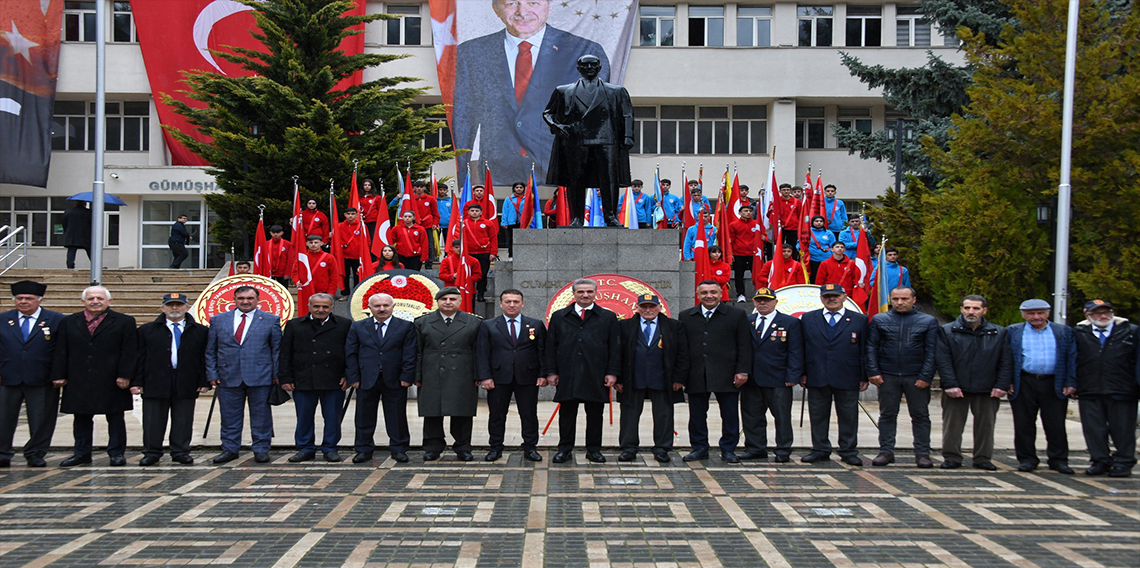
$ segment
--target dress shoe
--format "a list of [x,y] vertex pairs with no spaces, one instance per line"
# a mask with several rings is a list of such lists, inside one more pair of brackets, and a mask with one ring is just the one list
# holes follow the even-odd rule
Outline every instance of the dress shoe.
[[996,471],[997,467],[991,462],[986,462],[976,463],[972,465],[976,469],[980,469],[986,471]]
[[745,461],[750,460],[766,460],[768,456],[767,451],[762,451],[748,450],[743,453],[738,455],[739,460]]
[[532,449],[524,451],[524,458],[530,461],[536,462],[540,462],[543,460],[543,456],[537,451]]
[[[391,456],[393,460],[399,463],[409,463],[409,458],[405,452],[392,452]],[[371,454],[368,455],[371,456]]]
[[1131,468],[1120,464],[1117,464],[1112,466],[1112,467],[1108,474],[1109,477],[1119,478],[1130,477],[1131,475]]
[[126,466],[126,460],[124,456],[120,455],[110,456],[109,463],[110,466],[117,467]]
[[654,450],[654,456],[655,460],[661,463],[667,463],[671,462],[672,458],[669,453],[663,450]]
[[632,451],[624,451],[619,455],[618,460],[620,462],[632,462],[636,457],[636,452]]
[[559,451],[553,456],[552,461],[555,463],[563,463],[567,462],[571,460],[572,456],[571,452],[567,451]]
[[425,451],[423,458],[425,462],[438,460],[440,457],[440,452],[434,451]]
[[0,459],[0,468],[6,468],[10,467],[10,459]]
[[606,458],[602,455],[600,451],[587,451],[586,456],[587,460],[594,463],[606,463]]
[[684,462],[688,462],[708,459],[709,455],[707,451],[699,450],[695,450],[685,455],[682,459]]
[[940,469],[944,469],[947,470],[960,468],[962,464],[959,462],[947,460],[941,464]]
[[774,459],[775,463],[788,463],[791,459],[789,455],[776,455]]
[[581,218],[574,218],[568,226],[570,228],[581,228],[585,225]]
[[860,457],[856,456],[845,456],[840,459],[844,463],[853,466],[862,466],[864,465],[863,461]]
[[473,456],[472,452],[468,451],[457,451],[456,454],[457,460],[465,462],[473,461]]
[[315,452],[305,452],[301,451],[288,458],[288,462],[293,463],[297,463],[314,460],[315,458]]
[[255,462],[260,463],[268,463],[270,460],[270,455],[266,452],[255,452],[254,456]]
[[817,451],[813,451],[806,455],[801,458],[802,463],[814,463],[829,460],[830,458],[830,454],[825,452]]
[[613,214],[606,213],[605,216],[605,223],[607,227],[625,227]]
[[[67,458],[60,463],[60,467],[70,467],[85,464],[90,464],[92,460],[91,456],[74,456]],[[1107,471],[1107,465],[1104,470]]]
[[373,452],[357,452],[353,457],[351,461],[355,464],[369,462],[373,460]]
[[887,452],[880,452],[872,461],[872,466],[885,466],[892,463],[895,461],[893,453]]
[[727,463],[740,463],[740,459],[735,452],[722,452],[721,456],[723,461]]
[[483,461],[492,462],[499,460],[502,456],[502,452],[499,450],[493,450],[488,451]]
[[323,452],[323,456],[326,462],[341,462],[344,458],[340,456],[337,451],[331,451],[327,452]]
[[182,454],[178,455],[172,456],[172,461],[185,465],[189,465],[194,463],[194,458],[189,455]]
[[226,463],[232,461],[238,457],[238,454],[227,450],[223,450],[217,457],[213,458],[212,462],[215,464],[219,464]]
[[140,459],[139,464],[141,466],[151,466],[157,464],[159,461],[159,456],[147,455]]
[[933,462],[929,455],[916,455],[916,463],[917,467],[925,469],[933,468]]
[[47,462],[43,457],[37,456],[27,457],[27,463],[28,467],[37,468],[42,468],[47,466]]
[[1022,472],[1032,472],[1037,468],[1037,464],[1032,463],[1028,462],[1018,464],[1017,471]]
[[1062,474],[1069,475],[1074,474],[1074,470],[1065,462],[1057,462],[1049,465],[1049,469],[1056,471]]

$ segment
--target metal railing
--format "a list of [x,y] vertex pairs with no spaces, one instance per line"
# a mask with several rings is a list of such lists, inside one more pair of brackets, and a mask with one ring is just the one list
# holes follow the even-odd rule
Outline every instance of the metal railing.
[[[28,252],[26,239],[17,241],[16,237],[23,233],[26,238],[25,227],[21,226],[13,229],[8,225],[0,226],[0,245],[4,252],[0,259],[0,277],[12,268],[18,263],[22,263],[22,268],[26,269],[28,265]],[[14,254],[18,254],[17,258],[12,258]]]

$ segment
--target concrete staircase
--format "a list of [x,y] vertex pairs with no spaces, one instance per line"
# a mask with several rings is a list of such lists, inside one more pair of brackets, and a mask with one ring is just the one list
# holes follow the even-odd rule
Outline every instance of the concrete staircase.
[[[190,297],[192,302],[205,289],[218,273],[218,269],[149,269],[145,270],[125,269],[103,270],[103,285],[111,291],[113,298],[112,309],[133,316],[141,324],[154,319],[158,314],[162,296],[167,293],[182,293]],[[0,277],[0,310],[12,309],[10,285],[19,280],[35,280],[48,286],[42,305],[45,308],[69,314],[82,310],[81,291],[89,285],[90,273],[85,270],[51,269],[12,269]]]

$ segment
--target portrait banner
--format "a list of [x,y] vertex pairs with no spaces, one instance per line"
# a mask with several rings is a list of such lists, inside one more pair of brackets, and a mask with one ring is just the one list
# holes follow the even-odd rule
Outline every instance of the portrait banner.
[[533,165],[536,179],[545,181],[554,138],[541,116],[556,87],[579,80],[576,62],[581,55],[593,54],[603,62],[599,79],[620,86],[623,81],[637,19],[637,0],[429,0],[438,77],[444,103],[451,105],[448,115],[454,147],[472,150],[459,158],[459,176],[471,175],[477,180],[489,166],[496,184],[526,183]]

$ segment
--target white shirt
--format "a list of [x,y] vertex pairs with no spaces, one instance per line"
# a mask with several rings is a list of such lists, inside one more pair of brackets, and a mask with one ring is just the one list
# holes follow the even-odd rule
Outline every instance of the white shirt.
[[652,339],[656,332],[656,327],[657,323],[656,318],[648,320],[644,318],[641,318],[640,325],[643,336],[642,339],[645,340],[645,330],[647,324],[649,326],[648,333],[649,338],[647,344],[651,343]]
[[[1115,321],[1110,319],[1110,323],[1107,327],[1103,328],[1104,332],[1104,337],[1108,337],[1111,336]],[[1099,340],[1101,336],[1100,333],[1100,328],[1095,325],[1096,324],[1091,324],[1093,330],[1094,336]]]
[[[716,310],[715,306],[712,310],[705,308],[702,304],[702,317],[706,318],[706,319],[710,318],[712,313],[716,311]],[[718,306],[716,307],[719,307],[719,303]]]
[[29,323],[29,338],[33,334],[37,322],[42,312],[42,308],[37,308],[35,312],[29,316],[27,316],[17,311],[18,316],[17,319],[17,323],[20,328],[22,334],[22,330],[24,323],[24,319],[28,317]]
[[386,333],[386,328],[391,318],[391,316],[383,321],[378,320],[374,318],[374,323],[379,326],[376,328],[381,338],[385,337]]
[[[239,343],[243,344],[248,334],[250,328],[253,322],[253,318],[255,310],[251,310],[250,312],[244,312],[246,314],[245,323]],[[242,320],[243,311],[236,309],[233,311],[234,315],[234,322],[233,327],[235,338],[239,326]]]
[[[835,312],[836,316],[835,320],[837,325],[841,321],[842,321],[845,314],[845,309],[846,308],[842,307]],[[830,324],[831,322],[831,312],[826,309],[824,309],[823,313],[825,321]]]
[[579,304],[575,304],[576,315],[580,318],[583,316],[583,311],[590,310],[594,307],[594,303],[585,308],[581,307]]
[[[185,331],[185,325],[186,321],[185,318],[183,320],[176,322],[167,319],[166,322],[168,329],[171,333],[171,363],[173,369],[177,369],[178,363],[178,345],[175,340],[175,336],[174,329],[175,325],[181,326],[183,334]],[[247,317],[247,329],[249,325]]]
[[[766,315],[761,314],[757,311],[757,320],[756,324],[757,328],[757,331],[760,336],[763,336],[766,331],[771,325],[773,320],[776,315],[775,311]],[[760,325],[761,317],[765,318],[762,327]]]
[[512,35],[508,32],[505,35],[504,48],[509,71],[508,76],[514,86],[516,60],[519,53],[519,44],[525,41],[531,44],[532,70],[537,62],[541,46],[547,28],[545,25],[536,34],[526,39],[519,38]]

